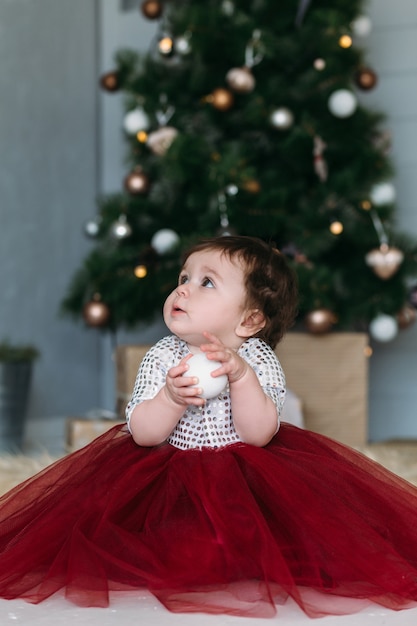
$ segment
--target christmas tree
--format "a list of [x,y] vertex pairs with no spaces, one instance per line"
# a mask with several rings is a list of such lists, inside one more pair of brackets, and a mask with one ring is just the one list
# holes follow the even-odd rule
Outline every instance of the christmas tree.
[[232,234],[253,235],[272,241],[288,258],[298,276],[301,297],[299,319],[310,333],[323,333],[332,329],[370,331],[376,340],[387,341],[416,318],[417,243],[395,229],[396,196],[383,113],[366,108],[366,93],[377,84],[377,73],[366,64],[364,47],[371,25],[361,0],[231,0],[146,0],[139,6],[144,18],[155,21],[157,34],[149,51],[119,50],[113,67],[99,79],[104,91],[125,93],[125,117],[121,122],[127,145],[126,175],[119,193],[101,198],[97,218],[86,222],[85,232],[96,244],[72,280],[62,309],[85,319],[88,325],[109,329],[130,328],[159,314],[165,297],[176,283],[182,250],[201,237]]

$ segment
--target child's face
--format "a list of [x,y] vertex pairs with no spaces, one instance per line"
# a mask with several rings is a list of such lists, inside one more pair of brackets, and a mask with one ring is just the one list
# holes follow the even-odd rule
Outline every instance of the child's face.
[[208,251],[195,252],[187,260],[180,274],[178,287],[168,296],[163,309],[164,320],[170,331],[184,340],[190,345],[198,348],[203,343],[207,343],[207,339],[201,334],[205,331],[213,333],[228,347],[237,348],[242,344],[242,338],[235,333],[244,315],[246,296],[244,284],[244,272],[241,264],[236,258],[233,263],[227,256],[218,251]]

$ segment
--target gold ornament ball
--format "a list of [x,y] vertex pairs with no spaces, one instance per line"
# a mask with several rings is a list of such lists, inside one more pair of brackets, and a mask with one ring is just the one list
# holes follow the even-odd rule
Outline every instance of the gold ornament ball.
[[388,246],[387,244],[382,244],[379,248],[371,250],[370,252],[366,254],[365,259],[366,264],[371,267],[375,274],[380,278],[384,280],[387,280],[393,276],[398,270],[404,258],[402,251],[397,248]]
[[401,329],[405,329],[409,327],[416,321],[417,316],[417,312],[412,306],[406,305],[397,313],[396,319],[397,318],[398,327]]
[[228,89],[222,88],[217,88],[211,94],[208,99],[211,103],[213,107],[220,111],[227,111],[233,106],[234,102],[234,98],[232,93]]
[[93,327],[101,327],[106,326],[110,318],[110,310],[108,306],[96,297],[94,299],[88,302],[84,305],[83,312],[83,317],[87,325]]
[[162,3],[157,0],[145,0],[141,5],[141,10],[144,16],[149,19],[154,20],[152,19],[157,19],[161,16],[163,8]]
[[335,314],[330,310],[325,308],[320,308],[322,309],[317,309],[310,312],[305,316],[304,322],[307,330],[313,334],[324,334],[330,331],[335,323],[337,323],[337,318]]
[[374,88],[377,84],[378,80],[376,73],[372,70],[368,68],[363,68],[356,73],[355,77],[355,81],[359,88],[363,90],[370,90]]
[[260,192],[261,190],[261,186],[259,182],[255,179],[249,179],[242,184],[242,189],[243,189],[249,193],[256,194]]
[[251,71],[248,67],[242,67],[238,68],[233,68],[228,72],[226,76],[226,80],[230,88],[234,91],[238,93],[248,93],[254,90],[255,84],[255,79]]
[[127,175],[124,181],[124,185],[126,189],[130,194],[135,195],[143,195],[147,193],[149,189],[150,184],[148,176],[139,168]]
[[112,71],[101,76],[100,81],[100,87],[109,92],[116,92],[119,88],[119,81],[118,72]]

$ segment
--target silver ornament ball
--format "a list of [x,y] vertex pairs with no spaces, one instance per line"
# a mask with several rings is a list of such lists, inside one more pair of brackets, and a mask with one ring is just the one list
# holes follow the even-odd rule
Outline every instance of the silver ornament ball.
[[252,73],[248,67],[244,67],[233,68],[227,72],[226,76],[226,80],[228,84],[232,90],[238,93],[248,93],[254,90],[255,84],[255,79]]
[[139,107],[127,113],[124,119],[123,124],[125,131],[129,134],[134,135],[138,133],[139,131],[148,129],[150,124],[150,120],[143,109]]
[[389,315],[384,314],[380,314],[372,320],[369,325],[369,331],[371,336],[376,340],[382,342],[388,342],[392,340],[397,336],[398,332],[398,323],[395,318]]
[[177,233],[171,229],[162,229],[156,232],[153,236],[151,240],[151,246],[158,254],[163,255],[169,252],[174,249],[179,242],[179,237]]
[[356,111],[357,105],[357,99],[354,93],[347,89],[340,89],[334,91],[330,96],[328,100],[328,107],[330,111],[335,117],[342,118],[350,117]]

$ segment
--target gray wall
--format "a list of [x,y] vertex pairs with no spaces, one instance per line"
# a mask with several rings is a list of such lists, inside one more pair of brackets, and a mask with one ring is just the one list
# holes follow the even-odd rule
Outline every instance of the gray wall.
[[[370,10],[373,26],[370,38],[369,61],[379,75],[378,87],[367,95],[368,103],[389,115],[386,126],[392,133],[392,156],[396,170],[395,180],[398,203],[398,226],[417,237],[417,107],[417,5],[414,0],[371,0]],[[417,438],[417,323],[410,328],[400,332],[396,340],[387,344],[375,344],[370,366],[370,436],[374,439],[384,439],[392,437],[408,437]]]
[[42,353],[35,369],[29,415],[34,419],[84,412],[97,403],[99,384],[98,375],[100,351],[99,337],[66,319],[60,319],[58,309],[70,277],[87,251],[88,243],[81,234],[83,221],[90,215],[96,196],[96,106],[97,90],[95,1],[89,0],[35,0],[0,0],[0,333],[0,339],[35,343]]
[[[0,337],[35,342],[42,351],[42,357],[36,365],[30,412],[32,422],[41,417],[53,424],[67,416],[81,414],[95,407],[114,409],[113,339],[58,315],[58,308],[70,278],[91,245],[82,232],[82,224],[95,213],[97,193],[119,190],[125,172],[121,96],[102,93],[96,86],[99,74],[112,68],[114,52],[122,47],[147,48],[155,30],[155,24],[144,19],[137,7],[129,12],[122,11],[122,0],[0,0],[0,286],[1,294]],[[388,113],[387,127],[392,131],[400,225],[417,235],[416,189],[417,117],[415,106],[417,91],[417,6],[413,0],[372,0],[369,6],[374,28],[366,44],[370,63],[379,75],[379,87],[365,96],[366,103]],[[416,366],[417,324],[388,344],[376,344],[370,363],[370,437],[375,440],[391,437],[417,437],[416,407],[417,403]],[[130,334],[119,333],[117,342],[152,342],[166,331],[161,321]]]

